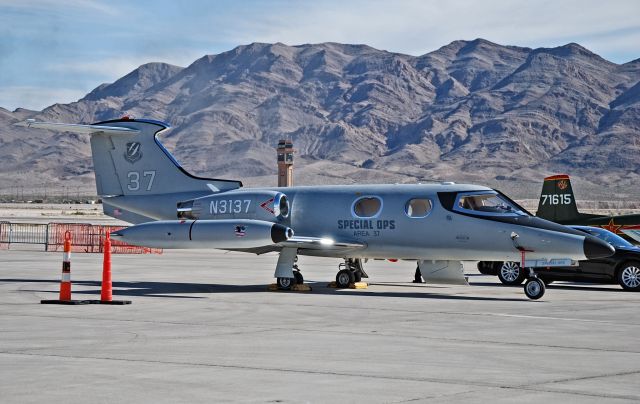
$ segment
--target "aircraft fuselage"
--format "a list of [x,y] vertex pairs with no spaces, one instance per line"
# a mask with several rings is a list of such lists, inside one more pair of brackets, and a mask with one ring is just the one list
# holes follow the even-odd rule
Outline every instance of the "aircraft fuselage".
[[[521,246],[527,250],[527,259],[569,258],[575,260],[585,259],[584,235],[562,226],[534,217],[523,211],[477,210],[464,209],[460,205],[462,196],[499,195],[496,191],[482,186],[455,184],[429,184],[399,185],[354,185],[280,188],[244,188],[200,197],[188,202],[190,215],[181,219],[210,220],[234,220],[249,219],[276,223],[292,228],[296,235],[337,240],[342,242],[363,244],[361,249],[311,249],[299,248],[298,254],[308,255],[356,258],[383,258],[449,260],[520,260],[522,254],[515,246]],[[161,215],[153,211],[159,204],[146,203],[140,196],[135,207],[131,203],[134,199],[128,197],[125,209],[161,220],[178,220],[177,212],[166,211]],[[277,198],[286,198],[286,214],[277,210]],[[253,250],[241,248],[237,249],[253,252],[274,251],[278,248]],[[370,206],[358,206],[361,200],[367,200]],[[417,200],[417,205],[409,208]]]

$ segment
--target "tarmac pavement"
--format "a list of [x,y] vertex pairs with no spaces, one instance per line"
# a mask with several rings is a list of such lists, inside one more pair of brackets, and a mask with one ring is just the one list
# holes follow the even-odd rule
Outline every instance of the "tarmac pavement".
[[[480,275],[469,265],[470,287],[411,284],[415,264],[404,262],[369,261],[365,267],[372,283],[367,290],[336,290],[325,287],[337,271],[338,260],[300,257],[299,265],[313,292],[268,292],[267,285],[271,283],[277,257],[274,253],[262,256],[214,251],[167,251],[162,255],[113,255],[114,298],[133,300],[128,306],[87,305],[81,306],[40,305],[40,300],[57,298],[63,254],[31,251],[0,251],[0,400],[7,403],[66,402],[70,403],[149,402],[159,403],[194,402],[464,402],[523,403],[558,402],[567,403],[636,402],[640,400],[640,293],[624,292],[616,285],[551,284],[541,301],[529,301],[520,287],[503,287],[495,277]],[[73,299],[99,299],[102,262],[97,254],[72,254]]]

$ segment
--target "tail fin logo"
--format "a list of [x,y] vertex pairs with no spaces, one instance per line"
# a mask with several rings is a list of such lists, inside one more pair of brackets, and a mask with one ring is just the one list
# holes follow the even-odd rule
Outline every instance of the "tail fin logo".
[[133,164],[142,158],[141,145],[139,142],[130,142],[126,144],[126,151],[124,155],[125,160],[132,164]]
[[567,189],[568,185],[567,181],[565,180],[560,180],[557,185],[560,190],[564,190]]

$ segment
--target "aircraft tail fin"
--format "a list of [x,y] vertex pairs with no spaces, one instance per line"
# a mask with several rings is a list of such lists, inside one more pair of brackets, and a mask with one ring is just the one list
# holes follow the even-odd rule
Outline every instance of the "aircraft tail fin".
[[25,126],[87,134],[91,134],[91,145],[98,195],[105,197],[114,196],[137,196],[199,192],[216,192],[239,188],[243,185],[240,181],[222,180],[196,177],[184,170],[171,154],[156,138],[159,133],[169,128],[168,124],[157,121],[125,118],[84,125],[27,121]]
[[568,175],[563,174],[546,177],[544,181],[536,215],[541,218],[560,223],[570,221],[581,216],[578,211],[571,184],[570,179]]

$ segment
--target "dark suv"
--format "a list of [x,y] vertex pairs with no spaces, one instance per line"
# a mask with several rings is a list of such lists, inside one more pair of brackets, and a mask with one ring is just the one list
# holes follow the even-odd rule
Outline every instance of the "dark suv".
[[[614,255],[604,258],[580,261],[578,267],[560,267],[536,268],[536,272],[541,280],[548,284],[553,281],[571,281],[601,283],[619,283],[623,289],[631,291],[640,291],[640,248],[613,233],[601,228],[582,226],[568,226],[577,230],[582,231],[606,241],[614,247],[616,251]],[[517,285],[522,283],[525,278],[525,273],[517,262],[492,262],[480,261],[477,269],[482,273],[488,275],[497,275],[502,283],[508,285]]]

